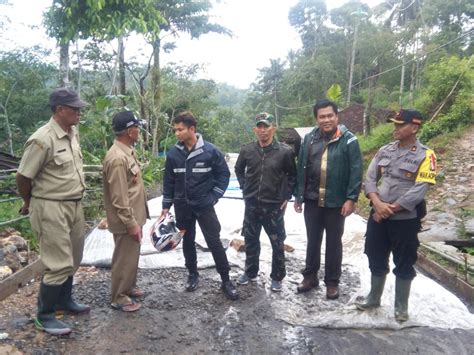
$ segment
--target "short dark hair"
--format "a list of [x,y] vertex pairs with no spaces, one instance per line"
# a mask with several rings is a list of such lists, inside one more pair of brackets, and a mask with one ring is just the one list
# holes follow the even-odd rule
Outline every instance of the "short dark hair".
[[197,127],[197,121],[192,112],[190,111],[186,111],[179,113],[173,120],[173,124],[177,124],[182,123],[187,127]]
[[329,106],[333,108],[334,113],[337,115],[338,113],[338,108],[336,103],[327,99],[321,99],[323,100],[318,100],[315,104],[313,108],[313,113],[316,118],[317,116],[318,110],[324,108],[329,107]]

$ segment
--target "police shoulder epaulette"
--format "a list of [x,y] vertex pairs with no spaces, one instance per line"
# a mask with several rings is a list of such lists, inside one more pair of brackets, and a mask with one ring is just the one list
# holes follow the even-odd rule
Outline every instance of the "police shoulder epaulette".
[[421,143],[419,143],[420,147],[425,150],[429,150],[430,148]]
[[392,148],[396,147],[396,146],[398,142],[396,141],[392,142],[391,142],[381,147],[380,150],[386,149],[388,148]]

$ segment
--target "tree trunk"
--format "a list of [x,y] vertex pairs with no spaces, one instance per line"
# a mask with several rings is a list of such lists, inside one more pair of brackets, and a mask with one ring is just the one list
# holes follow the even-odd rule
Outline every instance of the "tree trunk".
[[18,82],[15,82],[12,86],[5,101],[5,105],[3,106],[0,105],[3,109],[5,118],[5,123],[6,127],[8,144],[10,155],[14,155],[13,148],[13,142],[11,128],[9,122],[7,107],[11,96],[14,89]]
[[401,74],[400,84],[399,97],[399,106],[402,107],[403,107],[402,103],[403,99],[404,86],[405,78],[405,70],[406,64],[405,62],[406,46],[404,46],[403,51],[402,63]]
[[[124,52],[125,48],[124,45],[123,36],[119,36],[118,39],[118,54],[119,76],[119,91],[120,95],[125,96],[126,94],[126,86],[125,71]],[[125,100],[126,99],[122,98],[123,103],[126,104]]]
[[152,92],[154,100],[153,111],[152,115],[150,115],[150,119],[156,122],[151,122],[152,130],[152,153],[155,157],[158,153],[159,133],[159,129],[161,110],[161,78],[160,59],[160,55],[161,43],[159,38],[153,42],[153,57],[154,61],[152,71]]
[[371,120],[372,109],[375,93],[375,85],[378,77],[374,76],[378,73],[378,70],[374,70],[369,73],[368,86],[368,97],[366,106],[364,110],[363,117],[363,134],[366,136],[370,135],[371,129],[370,118]]
[[65,44],[60,44],[60,54],[59,75],[59,86],[62,87],[69,87],[69,42]]
[[351,95],[353,76],[353,72],[355,61],[356,46],[357,40],[358,27],[359,27],[358,23],[356,23],[354,31],[353,43],[351,55],[351,59],[349,71],[349,79],[347,93],[347,98],[346,105],[349,106],[351,101]]
[[412,61],[411,76],[410,82],[409,101],[411,106],[414,106],[414,96],[415,84],[416,76],[415,78],[416,70],[416,61],[414,61],[413,63]]
[[78,44],[78,40],[77,39],[75,43],[76,47],[76,52],[78,67],[78,72],[77,87],[77,91],[80,96],[81,90],[82,72],[82,66],[80,53]]
[[280,125],[279,110],[278,106],[277,89],[277,81],[275,78],[274,83],[274,95],[275,109],[274,111],[275,115],[275,119],[276,127],[279,127]]

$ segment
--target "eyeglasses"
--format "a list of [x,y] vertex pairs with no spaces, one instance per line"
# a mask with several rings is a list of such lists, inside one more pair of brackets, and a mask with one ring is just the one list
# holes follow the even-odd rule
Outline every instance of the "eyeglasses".
[[61,105],[64,107],[66,107],[75,112],[81,112],[81,108],[74,107],[66,105]]

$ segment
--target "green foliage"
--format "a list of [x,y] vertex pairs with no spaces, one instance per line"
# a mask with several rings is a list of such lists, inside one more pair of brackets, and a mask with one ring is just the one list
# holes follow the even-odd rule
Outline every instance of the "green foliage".
[[342,91],[341,86],[337,84],[333,84],[327,91],[326,93],[326,97],[331,100],[335,102],[339,105],[340,105],[342,97]]
[[40,57],[47,56],[47,52],[38,47],[34,47],[29,49],[17,50],[10,52],[0,52],[0,150],[8,152],[7,141],[7,117],[12,136],[14,154],[19,154],[26,139],[37,127],[41,123],[47,121],[51,115],[51,110],[48,105],[50,78],[55,75],[56,71],[52,66],[44,62]]
[[155,38],[159,35],[160,24],[165,22],[158,10],[156,9],[154,0],[127,0],[126,2],[111,0],[85,1],[63,0],[54,0],[50,9],[46,12],[44,20],[49,37],[56,38],[61,44],[66,44],[78,38],[84,39],[93,38],[109,40],[135,32],[145,34],[151,38]]
[[145,185],[148,188],[156,186],[157,182],[161,182],[163,178],[165,161],[165,157],[156,157],[152,156],[150,152],[144,151],[139,152],[139,157],[140,161],[145,163],[142,169],[142,174]]
[[183,0],[179,1],[173,0],[163,0],[161,1],[155,1],[156,10],[157,9],[166,21],[160,24],[160,26],[163,31],[174,33],[179,32],[186,32],[190,34],[192,38],[198,38],[202,35],[208,33],[218,33],[230,35],[232,34],[227,28],[215,23],[209,22],[209,12],[212,8],[212,2],[208,0],[202,0],[198,1],[192,0]]
[[230,85],[223,83],[218,83],[216,87],[216,91],[213,96],[214,100],[216,101],[219,106],[225,107],[229,107],[238,108],[243,105],[244,101],[246,97],[246,90],[236,88]]
[[387,123],[385,124],[381,124],[377,126],[371,130],[371,134],[368,136],[358,135],[358,139],[361,150],[363,154],[370,153],[376,151],[384,145],[392,141],[393,124]]
[[119,96],[104,96],[96,98],[96,104],[89,111],[85,112],[81,118],[80,130],[81,136],[81,145],[85,163],[88,164],[97,164],[102,161],[107,151],[112,144],[114,136],[111,126],[112,118],[116,113],[127,108],[121,106],[122,104]]
[[455,130],[459,127],[465,126],[473,123],[474,105],[474,101],[472,98],[472,93],[474,89],[474,62],[467,58],[462,59],[454,57],[445,58],[438,63],[430,65],[425,73],[424,77],[426,81],[426,85],[417,101],[416,106],[423,112],[433,113],[438,110],[440,104],[445,104],[439,112],[437,117],[423,125],[419,136],[421,140],[425,142],[438,135],[444,134]]

